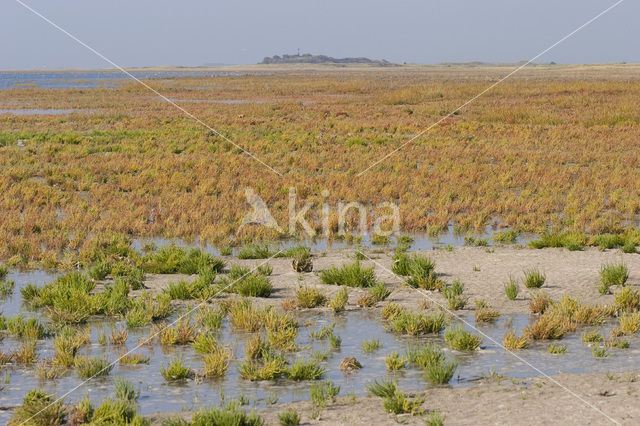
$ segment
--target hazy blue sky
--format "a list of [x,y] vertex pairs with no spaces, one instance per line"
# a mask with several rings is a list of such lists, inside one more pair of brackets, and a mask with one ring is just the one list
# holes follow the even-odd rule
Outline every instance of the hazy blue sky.
[[[529,59],[616,1],[614,0],[396,0],[245,0],[235,1],[117,0],[99,1],[77,0],[23,0],[28,4],[122,66],[176,65],[199,65],[207,63],[246,64],[259,62],[264,56],[301,51],[338,57],[365,56],[399,62],[429,63],[474,61],[511,62]],[[0,0],[0,69],[87,67],[109,67],[103,61],[12,0]],[[616,8],[537,61],[563,63],[640,62],[640,1],[627,0]]]

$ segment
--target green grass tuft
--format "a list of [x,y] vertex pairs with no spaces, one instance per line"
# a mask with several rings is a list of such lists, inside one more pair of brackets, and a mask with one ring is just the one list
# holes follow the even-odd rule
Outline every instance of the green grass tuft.
[[394,351],[385,358],[385,363],[387,370],[391,371],[395,371],[400,370],[406,368],[407,364],[407,357],[401,357],[398,352]]
[[113,366],[106,358],[77,356],[75,359],[75,366],[78,376],[85,378],[89,378],[97,376],[105,376],[109,374]]
[[519,286],[517,280],[516,280],[512,277],[510,277],[508,282],[504,285],[505,293],[506,294],[508,299],[510,300],[514,300],[517,298],[519,291]]
[[[602,265],[600,272],[601,282],[600,292],[604,294],[609,293],[609,287],[616,285],[623,286],[626,282],[629,276],[628,267],[623,263],[619,263],[617,264],[610,264]],[[603,293],[604,289],[606,291]]]
[[497,243],[507,244],[511,244],[516,242],[519,235],[517,231],[511,229],[495,233],[492,238],[493,241]]
[[13,294],[14,290],[15,284],[13,280],[1,279],[0,282],[0,299],[6,298],[7,297]]
[[318,362],[314,360],[304,361],[306,360],[296,360],[290,367],[287,376],[291,379],[296,381],[309,380],[317,380],[321,378],[326,372],[326,370],[320,366]]
[[270,257],[274,254],[268,245],[249,244],[241,248],[241,249],[238,253],[238,259],[266,259]]
[[296,291],[296,302],[298,307],[303,308],[315,308],[324,305],[326,302],[326,296],[319,292],[316,288],[312,287],[306,287],[300,286]]
[[380,282],[369,288],[369,293],[377,302],[385,300],[391,293],[387,288],[385,284],[381,282]]
[[133,402],[137,401],[141,391],[135,389],[132,383],[128,381],[123,377],[115,379],[114,388],[114,395],[117,400]]
[[348,290],[345,288],[341,288],[334,296],[330,301],[329,305],[333,310],[335,312],[340,312],[344,310],[346,305],[348,302]]
[[328,284],[343,285],[353,287],[373,287],[376,283],[374,268],[375,267],[363,268],[358,260],[351,264],[345,264],[339,268],[335,267],[322,271],[320,278],[323,283]]
[[592,351],[593,357],[598,358],[603,358],[608,357],[609,353],[606,347],[596,346],[592,346]]
[[517,336],[513,330],[508,330],[505,334],[503,338],[503,345],[506,349],[511,351],[516,350],[526,349],[529,345],[529,340],[524,336]]
[[[225,290],[228,292],[240,294],[240,295],[250,297],[269,297],[273,291],[273,287],[268,278],[262,274],[256,273],[251,273],[236,281],[229,287]],[[224,282],[219,286],[226,287],[226,282]]]
[[548,347],[547,352],[551,354],[564,354],[567,352],[568,348],[566,345],[558,344],[552,344]]
[[393,382],[384,380],[380,382],[373,380],[375,381],[366,388],[367,392],[372,395],[383,398],[393,396],[398,386]]
[[426,426],[443,426],[444,424],[445,416],[440,413],[440,412],[436,410],[429,413],[428,417],[424,419]]
[[469,332],[463,327],[459,325],[446,330],[444,335],[446,343],[453,349],[461,351],[472,351],[477,349],[480,345],[482,341],[482,337]]
[[230,361],[233,355],[227,347],[223,346],[218,346],[210,350],[210,352],[206,354],[203,360],[203,370],[202,375],[205,377],[220,377],[224,376],[230,364]]
[[524,273],[525,278],[524,280],[524,284],[526,288],[541,288],[544,284],[546,280],[546,275],[537,269],[533,268],[534,269],[525,270]]
[[373,339],[363,341],[361,345],[362,351],[365,353],[371,353],[378,350],[382,347],[382,343],[379,339],[375,338],[371,338]]
[[184,380],[192,376],[192,372],[190,368],[184,364],[180,355],[178,357],[171,359],[168,366],[161,366],[161,373],[165,380],[169,382],[175,381]]
[[445,384],[449,382],[457,369],[458,365],[455,361],[447,362],[444,358],[440,358],[438,361],[427,363],[423,368],[424,373],[427,380],[432,383],[439,384]]
[[278,414],[278,421],[281,426],[298,426],[300,423],[300,416],[295,409],[286,409]]
[[444,313],[440,312],[435,312],[430,314],[414,313],[401,309],[390,321],[392,329],[397,332],[412,335],[417,335],[441,332],[445,327],[447,322]]
[[24,424],[40,426],[49,425],[57,425],[64,424],[66,419],[67,411],[66,407],[62,401],[57,401],[55,396],[38,389],[33,389],[24,396],[22,404],[13,411],[12,417],[8,424],[14,426]]
[[625,287],[619,292],[614,296],[614,305],[616,309],[625,312],[634,312],[640,310],[640,293],[630,287]]
[[211,407],[198,412],[193,416],[192,426],[207,426],[211,425],[232,426],[262,426],[264,423],[263,419],[256,413],[247,413],[241,408],[241,404],[237,401],[232,401],[221,407]]

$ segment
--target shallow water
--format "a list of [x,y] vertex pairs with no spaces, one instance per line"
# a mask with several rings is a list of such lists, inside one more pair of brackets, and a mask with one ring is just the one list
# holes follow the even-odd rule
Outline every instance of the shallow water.
[[[151,357],[150,364],[138,366],[115,366],[109,376],[92,380],[85,384],[72,371],[60,379],[43,381],[35,377],[33,367],[5,365],[3,375],[9,375],[10,383],[5,383],[0,394],[0,407],[20,405],[23,395],[35,386],[60,396],[80,385],[77,389],[65,398],[67,402],[78,400],[87,394],[96,402],[112,394],[114,379],[124,375],[140,389],[139,410],[146,414],[161,411],[175,411],[218,403],[222,394],[232,397],[245,396],[256,408],[268,405],[267,398],[277,398],[279,403],[309,399],[309,382],[295,382],[288,380],[253,382],[241,379],[234,362],[223,379],[190,380],[179,384],[167,384],[160,374],[161,367],[178,354],[195,369],[202,368],[202,357],[187,346],[166,347],[157,343],[151,346],[142,346],[138,351]],[[366,386],[375,379],[395,376],[402,390],[420,390],[433,386],[424,380],[422,372],[412,367],[394,375],[386,371],[384,357],[394,351],[403,354],[410,343],[435,342],[444,347],[443,335],[415,338],[397,335],[386,330],[377,313],[365,310],[348,312],[335,315],[328,312],[307,312],[296,315],[301,325],[297,343],[304,349],[290,355],[290,360],[300,357],[307,358],[312,352],[329,350],[328,341],[311,341],[309,331],[335,322],[335,331],[342,339],[341,348],[332,351],[328,360],[322,364],[328,370],[325,376],[341,386],[341,394],[366,395]],[[560,341],[569,347],[566,355],[552,355],[546,352],[549,342],[538,343],[531,348],[517,353],[523,360],[517,358],[502,349],[489,338],[501,343],[508,322],[518,334],[533,318],[529,315],[515,314],[502,316],[495,324],[478,326],[479,330],[486,334],[481,350],[471,353],[462,353],[445,349],[447,357],[458,360],[459,367],[449,387],[468,386],[484,374],[489,374],[492,370],[507,377],[527,377],[564,372],[577,373],[590,373],[621,372],[640,368],[639,349],[611,349],[609,358],[595,360],[589,347],[581,343],[579,330]],[[107,356],[112,361],[136,346],[139,339],[148,336],[150,327],[130,330],[126,346],[100,345],[96,342],[102,329],[108,334],[112,326],[120,324],[111,321],[95,319],[90,322],[92,343],[82,348],[81,353],[85,355]],[[39,313],[32,312],[21,306],[20,290],[28,281],[40,285],[55,279],[55,275],[40,271],[24,273],[13,272],[8,276],[17,283],[13,295],[2,302],[1,309],[6,316],[21,312],[47,319]],[[220,342],[231,345],[237,358],[242,360],[247,333],[232,332],[227,321],[216,335]],[[362,370],[346,376],[339,369],[339,364],[345,356],[355,356],[363,365]],[[361,348],[362,340],[378,338],[383,344],[381,349],[371,354],[364,354]],[[54,353],[51,338],[38,342],[39,359],[51,358]],[[2,342],[2,350],[11,351],[20,341],[7,336]],[[7,422],[10,412],[0,410],[0,422]],[[634,335],[631,339],[631,348],[637,348],[640,339]],[[600,328],[606,333],[613,327],[611,323]],[[473,316],[466,314],[464,319],[474,325]],[[535,366],[539,371],[526,364],[523,359]]]
[[[0,90],[19,88],[33,88],[56,89],[110,87],[116,87],[126,82],[131,77],[117,71],[62,72],[0,72]],[[170,72],[166,71],[153,72],[143,71],[131,71],[132,75],[139,79],[194,77],[211,77],[240,75],[236,73],[183,71]]]
[[[310,247],[312,252],[319,252],[330,249],[354,248],[359,246],[376,249],[395,246],[395,238],[391,236],[389,245],[373,245],[370,235],[364,235],[358,244],[345,242],[344,240],[321,238],[302,240],[275,242],[270,245],[272,249],[285,248],[301,244]],[[424,234],[408,234],[414,240],[411,246],[411,250],[429,250],[449,247],[460,247],[465,245],[465,234],[454,233],[454,228],[451,224],[447,231],[435,236]],[[198,238],[193,242],[188,242],[178,238],[167,238],[158,237],[154,238],[142,238],[133,241],[133,247],[139,251],[145,244],[154,243],[157,247],[173,244],[184,248],[196,247],[215,255],[219,255],[219,248],[206,243],[202,245]],[[499,232],[487,226],[484,233],[472,235],[476,238],[487,239],[487,246],[491,247],[496,244],[492,241],[493,235]],[[520,234],[514,244],[525,244],[536,238],[536,234]],[[236,254],[239,248],[235,248],[232,253]]]
[[89,113],[89,110],[69,109],[0,109],[0,115],[4,114],[23,115],[62,115],[76,113]]

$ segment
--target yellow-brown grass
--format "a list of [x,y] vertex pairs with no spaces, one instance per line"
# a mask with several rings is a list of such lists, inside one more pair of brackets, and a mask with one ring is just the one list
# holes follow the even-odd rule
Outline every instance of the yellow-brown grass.
[[[251,185],[268,204],[277,221],[286,228],[288,210],[287,187],[296,186],[299,201],[328,202],[333,207],[330,217],[331,230],[336,232],[338,200],[358,201],[374,206],[383,201],[395,201],[400,207],[404,232],[443,229],[453,220],[460,229],[483,228],[494,216],[518,230],[539,232],[551,224],[594,233],[617,231],[640,210],[640,153],[636,148],[639,133],[640,115],[637,105],[640,89],[637,66],[570,68],[536,67],[505,82],[359,178],[355,175],[475,94],[505,72],[500,68],[402,68],[375,71],[365,70],[286,72],[256,75],[159,80],[153,85],[174,99],[244,99],[261,101],[235,104],[190,101],[186,108],[285,175],[281,178],[134,83],[114,89],[54,90],[27,88],[0,91],[0,106],[91,109],[93,113],[58,116],[0,115],[0,234],[0,257],[19,263],[35,258],[48,266],[74,266],[79,259],[72,249],[87,250],[89,236],[112,230],[134,236],[199,237],[204,241],[223,244],[235,232],[247,208],[243,187]],[[272,231],[257,227],[244,229],[240,238],[274,238]],[[320,195],[323,187],[331,190],[327,198]],[[311,226],[321,229],[320,217]],[[347,219],[355,226],[356,214]],[[224,86],[209,89],[195,86]]]

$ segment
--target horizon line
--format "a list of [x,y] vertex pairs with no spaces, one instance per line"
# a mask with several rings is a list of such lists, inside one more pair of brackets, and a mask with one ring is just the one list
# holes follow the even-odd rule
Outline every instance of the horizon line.
[[[177,65],[138,65],[126,66],[123,68],[132,70],[155,69],[205,69],[239,67],[272,67],[303,66],[337,66],[340,68],[357,67],[378,68],[389,68],[386,66],[380,66],[375,63],[351,63],[347,64],[339,63],[302,63],[285,63],[273,64],[251,63],[225,64]],[[496,62],[474,61],[457,62],[447,61],[448,62],[429,63],[409,62],[397,63],[389,62],[400,67],[405,66],[460,66],[479,67],[483,66],[496,67],[501,67],[517,65],[527,61],[507,62]],[[87,71],[95,70],[121,72],[117,68],[111,67],[77,67],[55,68],[41,67],[43,68],[12,68],[0,69],[0,73],[25,72],[39,72],[43,71],[56,72]],[[640,65],[640,61],[636,62],[632,61],[580,63],[563,63],[553,61],[544,63],[531,63],[530,66],[546,66],[550,67],[561,66],[592,66],[615,65]]]

